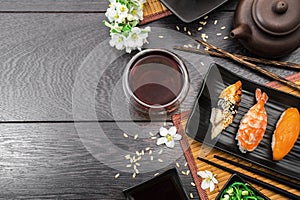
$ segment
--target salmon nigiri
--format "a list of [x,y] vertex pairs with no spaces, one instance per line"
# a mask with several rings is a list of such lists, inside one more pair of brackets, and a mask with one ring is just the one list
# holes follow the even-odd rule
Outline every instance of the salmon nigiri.
[[280,160],[290,152],[290,151],[293,147],[299,136],[300,128],[300,117],[299,112],[297,108],[288,108],[287,110],[283,112],[280,118],[277,123],[272,139],[273,160]]
[[239,148],[242,153],[246,153],[248,151],[253,151],[258,145],[262,139],[264,135],[267,125],[267,114],[264,106],[268,99],[268,97],[266,93],[262,93],[260,89],[256,89],[256,92],[255,92],[257,103],[251,107],[242,119],[240,123],[236,138],[238,140],[238,144]]

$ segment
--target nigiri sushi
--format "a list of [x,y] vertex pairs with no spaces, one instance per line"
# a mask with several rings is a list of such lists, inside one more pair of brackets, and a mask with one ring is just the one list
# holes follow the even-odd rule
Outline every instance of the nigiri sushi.
[[217,108],[212,108],[212,112],[210,120],[211,124],[212,124],[211,139],[213,139],[216,137],[226,128],[232,123],[237,112],[238,107],[241,100],[242,89],[242,85],[241,81],[237,81],[237,82],[225,88],[218,97]]
[[248,151],[253,151],[258,145],[262,139],[264,135],[267,125],[267,114],[264,106],[268,99],[268,97],[266,93],[262,93],[260,89],[256,89],[255,96],[256,94],[256,99],[257,103],[250,108],[246,114],[245,114],[240,123],[236,138],[238,140],[238,144],[239,148],[242,153],[246,153]]
[[283,157],[287,155],[293,147],[299,136],[300,128],[300,117],[299,112],[297,108],[288,108],[288,109],[284,111],[281,115],[280,119],[278,121],[272,138],[272,142],[273,160],[277,161],[283,159]]

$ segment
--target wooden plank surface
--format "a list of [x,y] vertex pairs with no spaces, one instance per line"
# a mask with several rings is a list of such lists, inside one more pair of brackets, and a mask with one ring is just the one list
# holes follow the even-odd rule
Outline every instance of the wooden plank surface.
[[[0,121],[73,121],[72,104],[72,92],[78,69],[82,63],[94,48],[109,37],[108,29],[101,24],[105,18],[104,14],[51,14],[42,14],[38,13],[32,14],[19,14],[0,14],[1,18],[0,24],[2,28],[1,34],[1,41],[0,60],[2,72],[0,85],[2,94],[0,98],[2,109]],[[210,36],[208,41],[231,52],[247,54],[246,50],[235,40],[224,40],[223,36],[228,35],[231,28],[232,13],[222,12],[210,15],[207,24],[202,31],[197,31],[200,23],[182,24],[174,15],[149,24],[154,27],[162,27],[176,30],[176,26],[180,26],[180,32],[186,36],[185,28],[192,33],[191,37],[198,38],[204,33]],[[111,108],[113,90],[120,79],[127,60],[122,57],[116,60],[113,65],[106,69],[104,75],[100,78],[99,83],[104,82],[97,88],[97,106],[97,120],[113,120]],[[212,62],[216,62],[236,73],[260,83],[266,83],[270,80],[244,67],[224,59],[212,58]],[[202,78],[206,72],[210,63],[206,63],[203,67],[199,62],[200,76],[191,72],[195,69],[190,68],[190,75],[194,81],[192,82],[195,92],[200,85]],[[283,76],[290,75],[296,71],[273,67],[265,68]],[[299,49],[289,56],[282,59],[300,64]],[[130,118],[122,111],[117,114],[120,120],[137,119],[142,119],[139,115],[134,115]],[[187,107],[182,109],[189,109],[194,97],[189,96],[186,101]],[[215,36],[217,32],[222,32],[222,37]],[[218,20],[218,24],[214,26],[214,20]],[[225,30],[220,30],[221,26],[226,26]],[[94,119],[86,118],[82,120],[96,120]],[[173,45],[181,45],[175,41]],[[120,98],[117,94],[114,99]],[[125,95],[120,93],[121,97]]]
[[[161,173],[170,168],[176,167],[188,195],[191,191],[197,199],[197,195],[196,188],[191,185],[192,180],[191,175],[184,175],[180,172],[189,170],[185,165],[185,159],[178,141],[174,149],[170,149],[165,146],[156,146],[156,140],[151,140],[148,132],[143,135],[139,132],[139,138],[135,139],[128,131],[129,138],[124,138],[123,133],[122,126],[133,127],[127,123],[120,125],[113,123],[97,123],[110,140],[114,144],[114,148],[121,148],[132,156],[136,154],[136,150],[140,151],[149,146],[153,152],[153,162],[150,159],[149,151],[145,150],[145,154],[140,161],[139,174],[134,178],[132,178],[133,168],[125,168],[129,161],[125,159],[123,153],[115,154],[111,153],[109,164],[104,160],[98,159],[97,155],[92,156],[82,139],[80,131],[89,131],[98,132],[94,123],[83,123],[79,124],[67,123],[30,123],[24,124],[0,124],[1,139],[0,137],[1,152],[0,187],[1,199],[115,199],[124,199],[122,190],[140,183],[154,177],[154,174]],[[139,123],[140,127],[151,129],[155,135],[161,123],[150,125]],[[146,168],[152,167],[152,171],[142,171]],[[98,144],[100,150],[106,144]],[[117,173],[121,174],[118,179],[114,178]],[[163,163],[158,162],[158,158],[163,159]],[[180,164],[180,168],[175,165],[176,162]],[[158,153],[162,150],[162,154]]]

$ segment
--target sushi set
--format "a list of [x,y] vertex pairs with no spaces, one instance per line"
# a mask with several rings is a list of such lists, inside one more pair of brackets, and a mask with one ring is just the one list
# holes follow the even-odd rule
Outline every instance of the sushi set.
[[213,64],[210,68],[204,80],[186,127],[186,132],[188,136],[213,147],[248,161],[267,168],[280,174],[285,175],[296,180],[300,180],[300,141],[299,137],[300,127],[300,98],[296,96],[258,84],[237,75],[217,64]]

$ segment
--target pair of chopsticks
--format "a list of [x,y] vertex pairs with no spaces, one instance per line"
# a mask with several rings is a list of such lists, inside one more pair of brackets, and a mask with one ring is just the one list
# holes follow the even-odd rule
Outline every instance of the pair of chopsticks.
[[274,61],[271,60],[254,58],[230,53],[226,51],[208,43],[202,40],[196,39],[197,42],[207,47],[207,50],[204,51],[199,49],[188,47],[175,46],[174,49],[193,53],[206,54],[219,57],[228,58],[246,66],[267,76],[268,77],[280,82],[291,87],[300,91],[300,85],[297,84],[280,76],[261,67],[253,63],[269,64],[270,65],[280,66],[284,66],[288,68],[296,69],[300,69],[300,64],[296,64],[288,62]]
[[[221,169],[230,173],[239,175],[241,177],[246,180],[261,186],[265,188],[273,191],[277,193],[285,196],[291,199],[300,199],[300,196],[298,196],[287,191],[270,184],[257,179],[241,173],[232,169],[230,169],[226,167],[210,161],[200,157],[198,157],[198,160],[200,160],[206,163]],[[250,171],[259,175],[264,176],[271,179],[281,183],[299,190],[300,186],[287,181],[283,179],[280,179],[274,176],[271,178],[271,175],[253,168],[243,165],[219,156],[215,155],[214,157],[223,161],[227,162],[231,164]]]

